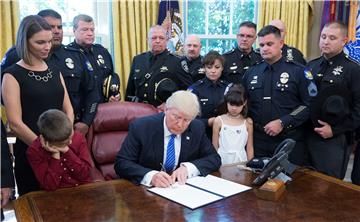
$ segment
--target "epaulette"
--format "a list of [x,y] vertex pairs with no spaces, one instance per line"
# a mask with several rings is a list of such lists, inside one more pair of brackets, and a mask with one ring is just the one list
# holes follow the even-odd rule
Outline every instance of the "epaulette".
[[220,79],[219,78],[219,83],[223,84],[224,85],[229,85],[229,84],[226,80]]
[[254,49],[253,52],[260,55],[260,49],[258,48],[256,49]]
[[145,51],[147,52],[143,52],[137,55],[134,56],[150,55],[151,55],[151,52],[149,51]]
[[204,83],[204,80],[202,79],[198,80],[192,85],[200,85]]
[[103,45],[99,44],[93,44],[93,47],[105,48]]
[[174,51],[176,52],[171,52],[168,54],[176,57],[180,59],[181,59],[183,55],[178,52]]
[[309,61],[308,63],[313,62],[319,60],[323,58],[323,56],[319,56],[321,57],[318,57]]
[[352,62],[357,63],[355,64],[360,65],[360,63],[356,60],[352,58],[347,54],[345,54],[345,58]]
[[65,46],[64,45],[64,49],[70,51],[80,52],[81,53],[80,49],[75,48],[69,45]]
[[235,50],[234,48],[229,51],[224,53],[223,55],[225,55],[233,53]]
[[294,64],[302,67],[306,67],[304,65],[294,60],[291,60],[285,59],[285,62],[288,63]]
[[72,42],[67,45],[69,47],[74,47],[74,42]]
[[[256,61],[255,65],[256,63],[256,65],[260,64],[264,62],[263,58],[262,60]],[[252,65],[250,68],[253,67]]]

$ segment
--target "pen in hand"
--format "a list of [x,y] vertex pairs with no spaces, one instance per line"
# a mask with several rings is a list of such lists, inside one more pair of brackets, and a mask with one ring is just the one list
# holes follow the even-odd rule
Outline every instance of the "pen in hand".
[[[165,174],[169,174],[166,172],[166,170],[162,163],[160,163],[161,169],[161,171],[167,173]],[[170,186],[171,188],[175,188],[173,184],[174,183],[170,183]],[[171,176],[170,174],[169,176]]]

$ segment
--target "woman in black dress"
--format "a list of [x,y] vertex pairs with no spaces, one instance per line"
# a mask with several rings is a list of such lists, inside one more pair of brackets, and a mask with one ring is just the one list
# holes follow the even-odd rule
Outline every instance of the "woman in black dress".
[[54,67],[49,67],[44,60],[48,57],[51,47],[52,34],[51,27],[42,17],[36,15],[32,15],[24,18],[21,23],[18,30],[16,45],[17,52],[21,60],[4,70],[4,75],[2,85],[2,95],[10,128],[17,135],[17,141],[14,146],[15,164],[15,176],[18,188],[19,195],[39,189],[38,183],[26,158],[26,149],[37,137],[39,133],[36,123],[40,114],[49,109],[56,109],[63,110],[73,122],[73,111],[64,82],[60,72]]

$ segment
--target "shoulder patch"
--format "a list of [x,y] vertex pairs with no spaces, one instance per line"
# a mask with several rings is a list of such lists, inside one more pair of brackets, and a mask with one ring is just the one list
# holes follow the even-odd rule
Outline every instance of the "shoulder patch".
[[304,71],[304,75],[306,79],[311,80],[313,80],[313,76],[310,70],[306,69]]
[[226,95],[229,90],[234,84],[233,83],[229,83],[226,88],[224,92],[224,95]]
[[194,85],[192,85],[188,87],[187,90],[188,91],[193,92],[194,88]]
[[311,97],[315,97],[317,95],[318,91],[317,92],[317,87],[314,82],[311,81],[308,86],[308,92],[310,96]]

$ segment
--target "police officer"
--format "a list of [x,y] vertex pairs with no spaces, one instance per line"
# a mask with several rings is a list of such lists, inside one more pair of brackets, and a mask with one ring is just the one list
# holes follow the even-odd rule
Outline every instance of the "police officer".
[[224,76],[229,82],[236,84],[241,83],[243,75],[249,68],[262,60],[259,52],[253,50],[252,46],[256,39],[256,24],[249,21],[245,21],[240,24],[237,36],[237,47],[228,52],[223,55],[225,59]]
[[126,90],[125,100],[128,101],[142,102],[151,104],[157,106],[162,104],[149,94],[153,94],[154,86],[149,84],[155,84],[155,81],[152,81],[152,78],[161,73],[168,73],[171,78],[177,85],[179,89],[186,89],[191,84],[192,80],[190,75],[188,72],[188,68],[186,63],[181,63],[180,58],[170,53],[166,48],[167,40],[166,31],[161,25],[155,25],[150,28],[148,38],[149,46],[151,50],[136,56],[133,59]]
[[[282,56],[287,60],[291,61],[295,61],[304,65],[306,65],[306,60],[305,60],[301,51],[296,48],[288,46],[289,45],[284,44],[282,48]],[[285,38],[285,37],[287,33],[286,31],[286,27],[283,21],[276,19],[278,20],[272,20],[270,23],[270,25],[272,25],[276,27],[280,30],[281,34],[281,37],[284,42]]]
[[[93,44],[95,40],[94,30],[95,30],[93,18],[90,15],[81,14],[74,17],[73,22],[73,29],[75,38],[73,42],[67,46],[78,49],[85,54],[85,55],[90,62],[90,65],[87,67],[92,70],[94,74],[95,80],[95,84],[98,90],[98,94],[100,95],[100,102],[102,103],[107,101],[103,94],[103,86],[105,79],[109,76],[114,74],[114,70],[112,58],[109,52],[102,45],[98,44]],[[110,96],[109,101],[120,101],[120,93],[116,96]]]
[[218,108],[223,101],[224,97],[224,93],[226,88],[228,84],[225,80],[220,79],[223,71],[224,63],[224,58],[218,52],[214,51],[210,51],[204,58],[203,62],[205,70],[206,77],[198,81],[189,87],[189,90],[193,92],[198,97],[201,108],[201,113],[198,118],[203,122],[206,128],[206,133],[210,140],[212,137],[212,128],[215,117],[219,115]]
[[[55,11],[50,9],[39,11],[38,15],[44,18],[52,28],[52,49],[46,62],[51,66],[56,66],[61,72],[65,82],[74,111],[75,120],[74,129],[86,134],[95,116],[99,97],[94,84],[93,75],[90,63],[82,53],[77,49],[62,45],[63,35],[61,15]],[[3,61],[4,67],[13,64],[10,62],[17,62],[19,59],[14,46],[8,51],[6,56]]]
[[317,92],[315,84],[311,81],[313,77],[310,72],[306,71],[304,66],[292,61],[285,60],[281,54],[281,49],[283,45],[279,29],[270,25],[261,29],[258,34],[261,57],[265,60],[250,68],[244,75],[243,84],[248,93],[249,115],[254,120],[254,151],[255,157],[268,157],[273,155],[276,148],[279,143],[286,138],[291,138],[297,141],[296,146],[290,156],[290,161],[296,164],[302,164],[303,160],[304,145],[303,138],[304,129],[303,124],[309,117],[309,104],[311,96],[315,96]]
[[348,91],[350,94],[348,98],[351,98],[349,109],[350,113],[340,124],[332,125],[320,117],[316,126],[313,125],[309,131],[308,140],[308,149],[312,166],[321,172],[342,179],[344,178],[350,153],[346,140],[345,133],[355,131],[360,125],[360,80],[359,76],[360,70],[360,65],[343,53],[343,48],[347,41],[347,27],[341,22],[334,21],[326,24],[322,30],[320,37],[319,45],[322,56],[309,62],[308,66],[314,75],[315,81],[319,90],[319,95],[329,87],[338,86],[344,91]]
[[194,35],[188,35],[185,41],[185,44],[184,48],[185,52],[185,56],[182,57],[182,59],[181,63],[182,63],[186,62],[190,73],[192,77],[193,82],[197,82],[196,81],[204,78],[205,76],[205,70],[202,63],[203,58],[200,54],[202,45],[201,44],[200,39],[198,36]]

